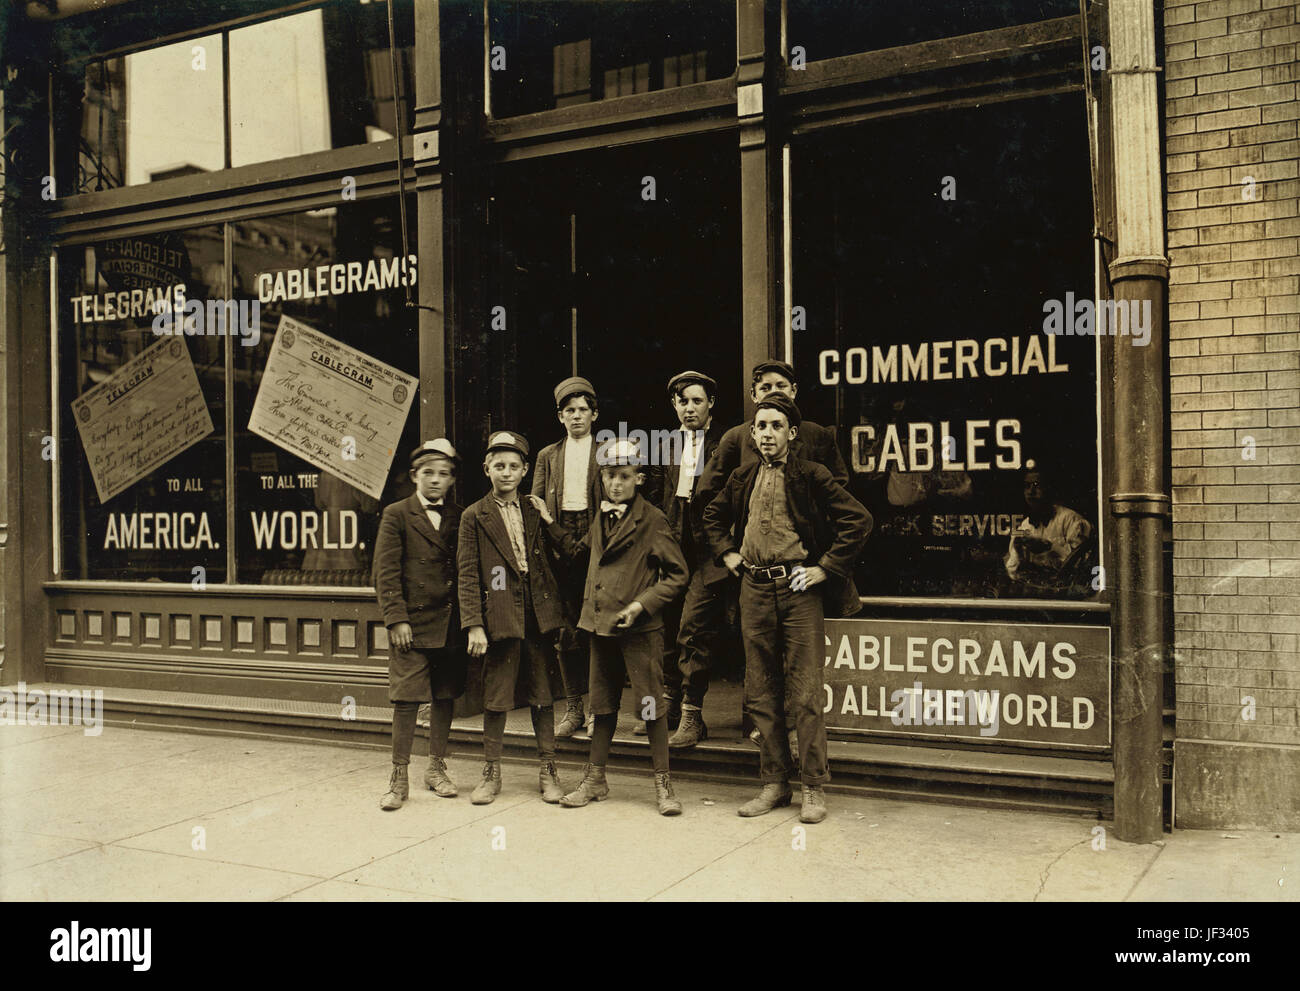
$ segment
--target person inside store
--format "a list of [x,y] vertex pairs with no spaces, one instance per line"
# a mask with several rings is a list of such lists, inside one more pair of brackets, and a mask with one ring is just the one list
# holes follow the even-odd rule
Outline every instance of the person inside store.
[[446,496],[455,479],[460,457],[446,437],[426,441],[409,453],[409,475],[416,488],[410,497],[386,506],[378,528],[373,563],[373,582],[389,639],[389,697],[394,710],[392,721],[392,768],[388,790],[379,803],[386,812],[400,808],[409,796],[408,769],[420,703],[430,702],[429,764],[423,781],[439,797],[455,797],[459,791],[447,772],[446,756],[455,700],[465,693],[467,661],[461,645],[457,592],[457,541],[462,509]]
[[784,393],[775,392],[758,399],[751,432],[760,459],[736,469],[703,513],[704,529],[717,560],[740,579],[740,621],[746,659],[745,709],[760,734],[761,791],[737,811],[743,817],[757,816],[792,802],[789,778],[794,771],[786,726],[795,725],[802,792],[801,823],[820,823],[827,813],[823,787],[830,779],[823,712],[824,616],[852,615],[862,608],[852,573],[873,524],[869,512],[820,464],[800,458],[791,447],[801,428],[800,410]]
[[1011,581],[1010,595],[1068,594],[1076,587],[1087,588],[1089,584],[1088,563],[1095,546],[1093,527],[1083,516],[1061,502],[1057,474],[1043,462],[1030,459],[1026,463],[1023,492],[1029,514],[1013,532],[1003,561],[1006,574]]
[[[709,642],[716,644],[726,635],[727,597],[736,595],[737,585],[726,572],[703,573],[701,582],[690,585],[683,607],[680,641],[694,644]],[[696,505],[706,507],[721,490],[737,468],[758,464],[761,456],[749,422],[727,429],[697,482]],[[689,749],[707,738],[707,726],[703,717],[703,705],[709,682],[709,669],[717,652],[693,650],[681,660],[683,667],[690,666],[691,675],[683,696],[681,724],[669,743],[673,749]],[[823,465],[840,487],[848,486],[848,471],[831,428],[805,420],[790,440],[792,457]],[[799,388],[792,365],[772,358],[753,366],[750,398],[756,403],[771,396],[783,395],[794,403]],[[744,727],[751,739],[761,747],[755,727]],[[699,536],[705,540],[702,523]]]
[[634,442],[618,438],[605,442],[598,456],[604,495],[597,518],[582,539],[575,540],[565,527],[552,519],[542,498],[532,497],[552,539],[566,557],[584,569],[585,577],[580,627],[590,633],[590,707],[595,719],[589,758],[580,786],[559,800],[564,807],[581,807],[608,797],[605,769],[619,711],[625,679],[630,682],[634,704],[649,737],[659,813],[666,816],[680,815],[683,807],[674,794],[669,775],[668,732],[663,710],[663,611],[682,596],[687,582],[687,563],[663,513],[639,494],[647,459]]
[[[682,550],[691,575],[685,599],[691,603],[689,611],[679,599],[664,609],[665,634],[663,663],[667,727],[671,731],[677,730],[681,719],[683,696],[698,710],[707,687],[708,673],[719,635],[726,625],[723,598],[709,594],[708,587],[730,577],[716,561],[699,531],[702,510],[698,482],[700,474],[717,449],[722,433],[712,413],[718,389],[715,379],[701,372],[689,370],[676,374],[668,381],[667,394],[680,426],[660,440],[659,449],[647,471],[646,497],[661,509]],[[644,733],[643,723],[634,728],[635,735]],[[701,739],[706,731],[700,721]]]
[[[530,494],[544,500],[548,513],[576,540],[586,535],[601,495],[592,426],[599,416],[595,389],[588,379],[575,375],[559,383],[554,390],[556,414],[566,433],[564,438],[543,448],[538,455]],[[557,633],[556,648],[567,709],[555,731],[557,738],[590,735],[592,722],[584,715],[583,696],[587,690],[587,672],[589,648],[587,634],[577,626],[586,571],[556,559],[555,570],[561,591],[564,622]]]
[[552,643],[553,635],[563,622],[558,586],[551,567],[551,551],[538,511],[531,501],[519,498],[519,488],[529,468],[527,439],[514,431],[498,431],[489,437],[483,469],[493,487],[488,494],[465,509],[461,517],[457,552],[461,627],[466,631],[468,655],[483,658],[484,727],[483,736],[485,761],[482,778],[470,797],[473,804],[490,804],[502,789],[501,761],[506,721],[521,680],[526,689],[540,765],[538,785],[544,801],[555,804],[565,793],[556,774],[553,687],[559,680]]

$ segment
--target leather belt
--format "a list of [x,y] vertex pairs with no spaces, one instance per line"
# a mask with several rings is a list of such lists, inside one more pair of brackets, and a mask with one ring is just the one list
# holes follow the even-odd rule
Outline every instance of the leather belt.
[[792,571],[800,563],[791,563],[761,567],[745,564],[746,571],[755,582],[764,583],[770,583],[791,577]]

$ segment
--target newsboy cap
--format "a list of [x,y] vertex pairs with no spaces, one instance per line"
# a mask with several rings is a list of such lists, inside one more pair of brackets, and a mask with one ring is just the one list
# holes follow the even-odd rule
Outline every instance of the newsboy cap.
[[573,376],[563,381],[553,389],[557,409],[562,409],[568,399],[575,394],[584,393],[595,397],[595,390],[591,383],[586,378],[579,376]]
[[600,445],[597,452],[597,463],[602,467],[628,466],[639,467],[645,466],[647,460],[640,450],[636,442],[629,439],[615,437]]
[[409,457],[410,467],[413,471],[421,460],[431,457],[440,457],[451,461],[453,465],[458,465],[460,461],[459,456],[452,444],[445,438],[440,437],[425,442],[411,451]]
[[692,370],[688,370],[677,374],[669,380],[667,388],[670,397],[675,395],[678,389],[693,384],[701,385],[709,398],[715,397],[717,390],[717,384],[715,380],[704,373]]
[[757,401],[756,410],[766,408],[775,410],[784,413],[790,427],[798,427],[802,421],[801,414],[795,402],[783,394],[775,392]]
[[529,452],[528,443],[522,435],[509,431],[498,431],[491,435],[488,442],[486,453],[490,453],[495,450],[512,450],[519,454],[522,458],[527,459]]
[[755,383],[765,372],[778,372],[789,381],[793,383],[797,380],[794,369],[789,363],[774,359],[769,359],[756,364],[753,369],[752,376]]

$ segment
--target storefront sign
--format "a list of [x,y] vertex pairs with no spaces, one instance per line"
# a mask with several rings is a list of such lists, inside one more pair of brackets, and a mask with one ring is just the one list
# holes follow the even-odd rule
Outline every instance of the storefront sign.
[[176,339],[159,341],[126,363],[109,378],[73,401],[72,408],[101,504],[108,501],[214,430],[186,342]]
[[381,497],[417,384],[417,379],[288,317],[282,315],[249,421],[249,430],[342,479],[376,499]]
[[1105,748],[1110,744],[1110,632],[1108,627],[1009,624],[947,621],[841,620],[826,620],[825,719],[828,727],[898,734],[1042,743],[1072,747]]

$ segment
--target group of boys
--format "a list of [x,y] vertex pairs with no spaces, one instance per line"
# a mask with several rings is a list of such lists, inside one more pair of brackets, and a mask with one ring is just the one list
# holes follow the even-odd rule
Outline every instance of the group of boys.
[[[501,752],[507,714],[526,693],[540,762],[539,790],[545,802],[577,808],[608,797],[605,769],[626,681],[650,745],[659,813],[681,814],[669,775],[669,749],[693,746],[708,735],[702,711],[714,654],[727,629],[727,596],[737,594],[745,659],[745,711],[760,749],[761,792],[737,811],[751,817],[792,802],[792,728],[803,790],[800,820],[817,823],[827,816],[823,786],[829,779],[822,707],[823,619],[860,608],[852,570],[873,523],[869,514],[846,490],[847,472],[830,430],[801,419],[792,367],[769,360],[754,368],[751,394],[756,410],[753,420],[721,434],[712,419],[717,383],[699,371],[682,372],[667,384],[679,427],[651,452],[624,438],[598,443],[591,432],[599,411],[594,387],[577,375],[559,384],[553,396],[566,437],[539,452],[529,497],[519,491],[529,468],[529,444],[517,431],[497,431],[488,438],[484,467],[492,491],[462,511],[446,498],[461,460],[447,439],[429,440],[411,452],[410,474],[417,492],[384,511],[375,552],[375,584],[390,637],[390,699],[393,705],[393,771],[381,808],[398,809],[410,794],[407,774],[419,703],[431,699],[429,761],[424,783],[440,797],[459,793],[447,772],[446,754],[454,701],[465,690],[467,657],[482,658],[484,768],[471,802],[489,804],[501,790]],[[555,737],[589,735],[590,752],[580,784],[567,792],[558,780]],[[566,707],[558,727],[554,720],[554,701],[562,696]]]

